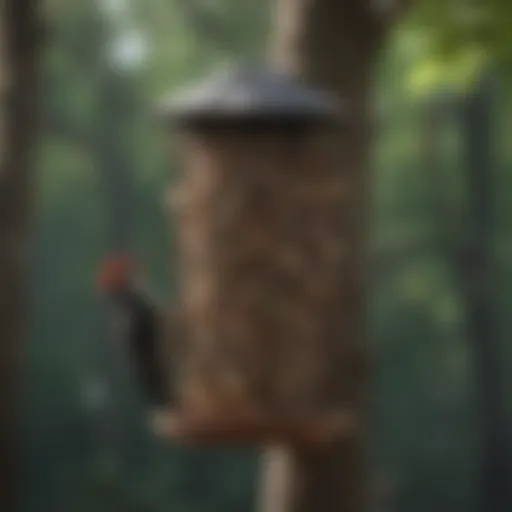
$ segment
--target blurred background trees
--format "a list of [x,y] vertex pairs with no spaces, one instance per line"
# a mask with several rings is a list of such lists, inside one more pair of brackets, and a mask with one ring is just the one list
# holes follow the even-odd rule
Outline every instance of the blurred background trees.
[[[138,398],[109,350],[102,305],[94,294],[94,268],[109,249],[132,248],[144,262],[155,297],[172,297],[176,293],[169,224],[162,195],[179,168],[167,159],[168,142],[152,116],[153,100],[171,87],[182,85],[224,62],[239,57],[255,58],[266,54],[274,1],[104,0],[98,2],[45,0],[46,38],[42,63],[42,134],[37,161],[36,238],[31,252],[33,296],[29,348],[24,369],[23,433],[23,512],[124,511],[249,511],[255,500],[256,453],[249,451],[196,450],[161,443],[148,432]],[[370,458],[373,470],[372,501],[375,511],[473,511],[485,475],[497,474],[485,485],[483,496],[496,496],[508,511],[503,485],[510,469],[511,398],[507,394],[511,361],[512,256],[511,231],[512,155],[507,139],[512,123],[508,76],[510,61],[509,2],[419,1],[383,43],[376,78],[374,108],[376,123],[371,176],[372,197],[370,249],[366,274],[369,294],[368,321],[374,367]],[[381,1],[379,16],[387,16],[394,2]]]
[[29,285],[28,265],[33,212],[34,172],[34,146],[37,122],[38,98],[38,64],[41,29],[37,0],[30,0],[22,4],[5,1],[0,4],[0,96],[1,100],[0,129],[0,386],[1,394],[0,413],[0,508],[13,511],[18,502],[16,489],[19,478],[18,452],[16,448],[20,443],[18,413],[20,378],[20,364],[26,347],[29,301],[28,293]]

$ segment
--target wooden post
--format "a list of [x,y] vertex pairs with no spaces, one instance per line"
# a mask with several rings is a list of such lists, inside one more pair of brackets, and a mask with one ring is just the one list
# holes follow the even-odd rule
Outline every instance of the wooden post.
[[[368,206],[367,191],[368,174],[367,167],[371,136],[370,102],[375,61],[387,28],[397,12],[380,12],[372,8],[372,2],[331,0],[279,0],[276,24],[275,45],[272,49],[273,56],[281,68],[291,72],[308,83],[333,93],[348,107],[349,128],[338,135],[337,168],[346,188],[346,195],[339,207],[339,214],[344,222],[338,233],[346,252],[341,271],[345,278],[340,286],[343,299],[339,307],[337,377],[328,393],[353,410],[363,425],[365,415],[368,359],[364,344],[364,311],[363,306],[365,212]],[[263,493],[268,491],[270,479],[276,479],[273,469],[290,472],[288,498],[278,512],[360,512],[365,506],[365,470],[363,445],[364,431],[360,429],[349,438],[334,443],[325,451],[283,450],[281,456],[289,460],[285,465],[277,453],[263,470]],[[262,500],[262,512],[273,511],[270,498]],[[396,2],[401,7],[405,2]]]

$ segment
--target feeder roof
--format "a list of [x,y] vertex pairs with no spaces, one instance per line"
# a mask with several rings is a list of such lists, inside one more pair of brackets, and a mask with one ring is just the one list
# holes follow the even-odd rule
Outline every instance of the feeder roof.
[[301,84],[285,74],[258,66],[241,65],[216,73],[205,81],[188,88],[181,94],[173,95],[161,103],[161,112],[164,117],[178,123],[209,121],[219,122],[233,120],[242,121],[247,120],[310,121],[327,121],[336,119],[339,114],[337,102],[329,95]]

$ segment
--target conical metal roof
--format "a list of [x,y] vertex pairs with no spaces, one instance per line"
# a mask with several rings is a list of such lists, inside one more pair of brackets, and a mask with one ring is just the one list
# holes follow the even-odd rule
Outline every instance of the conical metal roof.
[[281,121],[326,121],[335,120],[340,114],[339,106],[333,97],[299,83],[285,74],[259,66],[239,65],[216,73],[205,81],[188,88],[182,94],[174,94],[163,100],[159,106],[160,113],[167,119],[178,123],[211,122],[255,120]]

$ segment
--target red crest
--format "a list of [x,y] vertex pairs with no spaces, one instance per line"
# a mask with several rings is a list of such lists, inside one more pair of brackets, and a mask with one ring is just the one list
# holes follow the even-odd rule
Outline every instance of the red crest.
[[135,261],[131,255],[124,253],[118,253],[109,256],[100,266],[96,275],[96,284],[98,289],[103,292],[107,292],[130,281],[135,272]]

